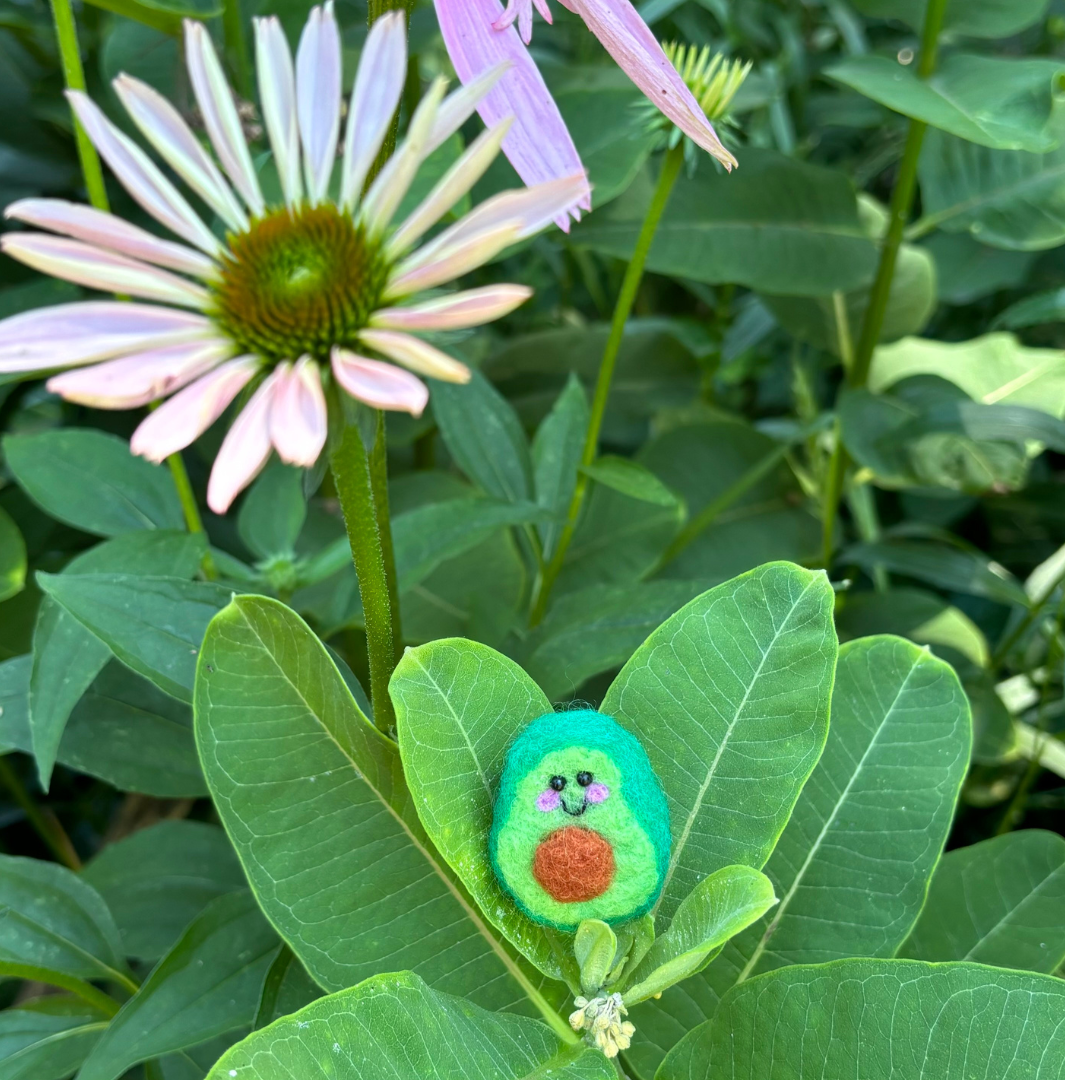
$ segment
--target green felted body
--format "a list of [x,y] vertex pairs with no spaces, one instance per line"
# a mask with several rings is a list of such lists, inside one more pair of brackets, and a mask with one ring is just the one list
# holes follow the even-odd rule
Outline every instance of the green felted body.
[[[669,860],[671,843],[667,802],[641,743],[612,719],[590,709],[545,715],[530,723],[509,749],[496,799],[489,857],[502,887],[532,920],[571,932],[585,919],[599,919],[615,925],[649,911],[661,891]],[[540,843],[559,830],[574,826],[599,833],[612,847],[615,870],[608,889],[593,899],[558,901],[535,877],[533,863]],[[588,773],[610,790],[604,801],[586,805],[575,818],[562,806],[546,812],[537,806],[537,798],[548,793],[552,777],[567,779],[565,805],[579,809],[582,789],[576,786],[579,774]]]

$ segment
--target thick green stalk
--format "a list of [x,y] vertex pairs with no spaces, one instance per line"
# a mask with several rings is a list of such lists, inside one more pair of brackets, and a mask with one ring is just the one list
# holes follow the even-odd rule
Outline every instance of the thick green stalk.
[[368,9],[368,24],[372,26],[375,21],[387,12],[395,10],[404,10],[409,17],[414,5],[414,0],[369,0]]
[[[51,0],[52,10],[66,86],[71,90],[85,91],[86,86],[77,37],[77,33],[70,0]],[[96,151],[76,116],[72,114],[74,131],[77,150],[89,201],[96,209],[107,211],[109,206],[101,165]]]
[[397,646],[394,636],[393,611],[373,485],[371,462],[357,424],[347,421],[332,457],[332,470],[345,521],[349,542],[358,579],[364,615],[370,673],[370,692],[375,724],[384,732],[394,727],[395,717],[388,691],[388,683],[396,664]]
[[[882,245],[876,276],[871,289],[853,362],[847,374],[850,387],[861,388],[866,385],[873,356],[883,328],[900,247],[915,195],[919,157],[927,125],[922,121],[911,119],[904,150],[891,198],[888,227]],[[848,463],[848,456],[840,438],[837,442],[828,471],[823,509],[823,559],[826,569],[831,560],[833,533]],[[935,70],[939,39],[948,0],[928,0],[924,22],[917,74],[920,79],[928,79]]]
[[[632,258],[627,268],[615,307],[610,332],[599,369],[581,461],[582,466],[592,465],[597,457],[599,439],[617,360],[627,323],[641,283],[647,258],[659,225],[684,161],[684,144],[683,140],[668,151],[650,204],[641,227]],[[532,625],[537,625],[544,616],[553,586],[561,570],[585,500],[589,481],[585,473],[579,472],[564,527],[552,558],[541,579],[531,619]]]
[[397,575],[391,526],[387,468],[387,449],[385,413],[378,409],[374,446],[370,458],[370,475],[377,523],[392,615],[392,633],[394,649],[394,663],[398,664],[402,656],[403,642]]

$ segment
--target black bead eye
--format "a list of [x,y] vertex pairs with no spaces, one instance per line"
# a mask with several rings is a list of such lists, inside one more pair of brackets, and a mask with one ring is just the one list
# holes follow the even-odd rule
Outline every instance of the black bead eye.
[[588,787],[593,781],[593,774],[587,771],[582,771],[578,773],[576,778],[579,785],[583,787]]
[[557,792],[561,792],[566,785],[566,778],[560,775],[555,775],[550,778],[549,783],[550,788]]

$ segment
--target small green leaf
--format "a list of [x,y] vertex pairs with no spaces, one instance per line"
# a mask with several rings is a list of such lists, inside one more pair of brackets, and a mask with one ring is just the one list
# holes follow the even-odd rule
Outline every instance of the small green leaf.
[[227,1032],[250,1025],[255,1015],[263,979],[279,947],[278,939],[249,893],[241,892],[215,899],[193,922],[136,993],[121,1009],[82,1067],[79,1080],[117,1080],[134,1064],[193,1046]]
[[606,454],[598,458],[592,465],[582,466],[580,471],[595,481],[632,498],[659,506],[674,507],[682,504],[681,500],[652,472],[636,461]]
[[525,503],[533,498],[532,465],[528,445],[519,420],[511,405],[482,374],[474,370],[470,384],[459,386],[437,381],[433,386],[432,408],[447,447],[459,468],[488,494],[502,500]]
[[241,506],[237,521],[240,537],[251,552],[261,559],[277,556],[292,556],[307,513],[303,489],[303,471],[274,461],[255,481]]
[[186,926],[212,901],[221,895],[246,889],[247,881],[226,834],[216,826],[192,821],[164,821],[104,847],[82,871],[82,879],[95,888],[110,908],[123,941],[124,954],[142,960],[156,960],[170,950]]
[[1049,125],[1055,89],[1065,67],[1060,61],[1040,58],[1022,59],[989,57],[959,53],[946,55],[935,74],[923,81],[915,70],[886,57],[869,54],[851,57],[826,69],[825,74],[891,109],[972,142],[998,149],[1042,152],[1054,149],[1059,141]]
[[[994,39],[1010,37],[1038,21],[1045,15],[1049,0],[947,0],[942,30],[958,35]],[[927,0],[855,0],[855,7],[864,14],[874,17],[901,20],[917,31],[923,29]]]
[[218,1061],[206,1080],[283,1080],[376,1080],[380,1077],[446,1077],[450,1080],[531,1080],[534,1076],[563,1080],[616,1080],[614,1068],[601,1053],[582,1044],[562,1043],[542,1022],[506,1013],[492,1013],[430,988],[413,973],[384,974],[320,1000],[239,1042]]
[[187,18],[202,20],[218,16],[222,11],[222,6],[214,0],[89,0],[94,6],[176,37],[180,37],[183,20]]
[[912,934],[900,951],[900,956],[927,961],[965,960],[1002,967],[1053,974],[1065,959],[1065,838],[1040,830],[1025,830],[999,836],[949,852],[942,860],[932,880],[927,902]]
[[740,865],[722,868],[702,881],[680,904],[665,934],[658,936],[643,961],[631,975],[635,983],[624,994],[626,1005],[633,1005],[659,994],[699,971],[726,942],[758,919],[777,903],[772,882],[767,876],[747,866]]
[[0,507],[0,602],[6,600],[20,592],[24,587],[27,568],[27,556],[25,542],[16,524],[4,510]]
[[609,925],[602,920],[584,920],[578,927],[573,942],[574,956],[580,971],[580,985],[585,994],[595,996],[603,986],[614,965],[619,940]]
[[96,430],[64,428],[28,435],[8,435],[2,442],[8,464],[22,488],[52,517],[88,532],[108,536],[144,529],[183,529],[184,521],[173,480],[167,469],[131,455],[127,441]]
[[65,575],[37,574],[41,588],[109,647],[122,662],[179,700],[191,702],[197,654],[209,621],[231,599],[231,590],[210,582],[191,582],[179,578],[98,573]]
[[77,1070],[107,1026],[108,1017],[77,998],[63,995],[46,995],[0,1013],[0,1068],[5,1080],[63,1080]]
[[0,855],[0,973],[47,980],[53,974],[80,980],[117,980],[130,986],[118,931],[102,897],[74,873],[56,864],[33,859]]
[[575,488],[577,471],[588,427],[589,409],[586,395],[578,376],[571,372],[565,387],[537,430],[532,449],[536,497],[539,504],[553,516],[538,526],[546,560],[550,558],[556,547]]
[[992,324],[996,329],[1013,330],[1065,321],[1065,289],[1058,289],[1023,298],[1008,307],[997,316]]
[[1065,984],[1048,976],[999,971],[975,964],[934,965],[912,961],[851,959],[827,965],[798,966],[779,970],[739,985],[722,1001],[713,1019],[695,1028],[667,1055],[656,1080],[700,1080],[712,1076],[799,1080],[833,1077],[890,1077],[894,1080],[965,1080],[1016,1076],[1031,1080],[1058,1080],[1065,1055]]

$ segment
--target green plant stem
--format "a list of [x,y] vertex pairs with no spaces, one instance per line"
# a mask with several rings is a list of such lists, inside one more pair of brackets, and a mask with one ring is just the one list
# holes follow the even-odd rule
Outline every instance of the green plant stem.
[[[915,195],[919,157],[927,125],[922,121],[911,119],[904,150],[892,194],[887,231],[882,244],[877,272],[870,292],[853,361],[847,374],[849,386],[861,389],[866,385],[874,352],[882,332],[900,247]],[[835,523],[844,486],[849,455],[839,437],[828,470],[823,508],[823,565],[827,568],[831,561]],[[928,79],[935,70],[939,39],[948,0],[928,0],[923,28],[917,74],[920,79]]]
[[6,756],[0,756],[0,782],[7,788],[33,828],[59,861],[71,870],[80,871],[82,867],[81,861],[61,824],[55,816],[42,810],[37,804],[24,785]]
[[235,81],[236,88],[241,96],[247,99],[252,95],[252,78],[243,17],[239,0],[225,0],[222,18],[225,54]]
[[394,726],[395,717],[388,691],[388,683],[396,663],[397,645],[394,636],[393,611],[377,508],[374,496],[371,461],[356,422],[346,422],[340,439],[332,455],[332,470],[345,521],[348,538],[359,584],[364,616],[370,674],[370,693],[376,727],[387,732]]
[[[50,969],[44,969],[28,965],[0,962],[0,975],[8,976],[41,982],[71,992],[96,1008],[109,1017],[115,1016],[121,1007],[119,1002],[87,981]],[[136,984],[132,984],[134,993],[137,988]]]
[[1040,599],[1033,603],[1022,619],[1014,629],[997,647],[991,659],[991,669],[996,672],[1005,663],[1013,649],[1041,615],[1046,605],[1058,589],[1065,585],[1065,573],[1062,573],[1044,593]]
[[[648,254],[684,161],[684,144],[682,140],[667,152],[657,184],[638,236],[632,258],[628,265],[614,310],[611,328],[599,369],[581,461],[582,468],[593,464],[597,456],[599,439],[617,360],[627,323],[641,283]],[[532,625],[537,625],[545,614],[551,591],[561,570],[585,500],[589,479],[583,472],[579,472],[567,514],[567,518],[552,558],[541,578],[531,618]]]
[[[77,33],[70,0],[51,0],[51,4],[66,87],[71,90],[85,91],[86,86],[77,37]],[[101,164],[95,149],[77,118],[72,112],[73,126],[76,145],[86,190],[90,202],[97,210],[108,211],[109,205]]]
[[[182,508],[187,530],[191,534],[203,534],[206,538],[206,533],[186,467],[179,451],[169,456],[167,461]],[[208,546],[201,562],[201,568],[206,579],[217,580],[217,570]]]
[[406,12],[408,16],[408,22],[415,0],[369,0],[368,9],[368,23],[371,27],[375,21],[387,12],[395,10],[401,10]]
[[390,516],[387,465],[387,445],[385,413],[378,409],[374,445],[370,458],[370,476],[378,530],[380,538],[392,617],[393,663],[397,665],[403,653],[403,640],[397,576]]

